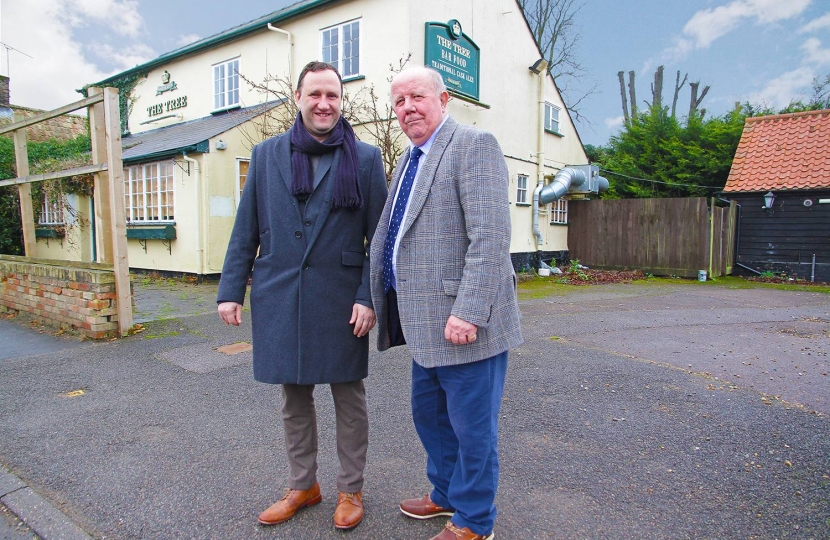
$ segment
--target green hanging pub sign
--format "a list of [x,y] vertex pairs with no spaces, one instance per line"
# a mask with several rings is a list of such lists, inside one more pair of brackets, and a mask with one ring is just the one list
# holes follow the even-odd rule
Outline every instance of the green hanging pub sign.
[[433,68],[440,72],[448,89],[452,92],[479,101],[479,91],[480,49],[470,38],[463,33],[459,21],[453,19],[447,23],[427,22],[425,34],[425,65]]

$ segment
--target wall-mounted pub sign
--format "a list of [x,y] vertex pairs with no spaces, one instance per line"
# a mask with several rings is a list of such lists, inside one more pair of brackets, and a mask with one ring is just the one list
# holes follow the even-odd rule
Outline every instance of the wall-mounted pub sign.
[[453,19],[447,23],[427,22],[425,34],[425,64],[437,70],[442,74],[447,88],[456,93],[479,101],[480,48],[464,33],[458,20]]
[[[187,96],[184,95],[177,98],[173,98],[164,102],[155,104],[147,107],[147,115],[152,118],[187,106]],[[162,85],[158,86],[156,90],[156,96],[162,95],[166,92],[173,91],[178,89],[176,82],[171,80],[171,74],[165,69],[161,77]]]

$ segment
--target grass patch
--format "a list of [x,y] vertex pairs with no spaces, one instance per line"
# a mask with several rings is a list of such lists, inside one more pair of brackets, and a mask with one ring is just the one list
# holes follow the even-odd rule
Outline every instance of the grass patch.
[[[758,281],[735,276],[723,276],[703,282],[690,278],[644,276],[639,279],[626,280],[622,279],[618,280],[608,279],[608,271],[604,271],[606,279],[600,282],[588,280],[569,281],[569,274],[554,275],[547,277],[540,277],[534,274],[522,274],[519,279],[518,288],[518,300],[530,300],[576,293],[587,286],[609,284],[622,284],[632,286],[672,285],[700,286],[709,287],[724,287],[730,289],[772,289],[790,291],[799,291],[826,294],[830,294],[830,285],[824,284],[809,284],[805,282],[794,282],[774,283]],[[593,270],[589,270],[586,275],[590,276]]]

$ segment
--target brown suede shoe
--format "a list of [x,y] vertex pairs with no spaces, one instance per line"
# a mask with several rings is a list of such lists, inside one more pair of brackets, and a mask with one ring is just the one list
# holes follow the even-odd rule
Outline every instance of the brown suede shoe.
[[459,528],[450,521],[442,532],[436,536],[435,536],[430,540],[491,540],[495,537],[492,532],[488,535],[480,535],[473,533],[468,527]]
[[273,504],[259,515],[258,522],[264,525],[275,525],[286,521],[295,515],[297,511],[303,508],[317,504],[322,500],[319,483],[315,483],[309,490],[299,490],[289,489],[281,500]]
[[400,509],[402,513],[412,518],[419,519],[428,519],[441,516],[453,516],[454,510],[438,506],[431,501],[429,494],[428,494],[419,499],[409,499],[405,500],[400,503]]
[[340,492],[337,505],[333,516],[334,526],[338,529],[351,529],[357,526],[362,520],[364,516],[364,510],[362,500],[362,492],[350,493]]

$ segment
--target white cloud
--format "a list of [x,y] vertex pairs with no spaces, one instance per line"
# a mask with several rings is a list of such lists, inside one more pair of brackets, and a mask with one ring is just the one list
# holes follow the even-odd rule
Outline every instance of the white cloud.
[[804,99],[803,92],[805,88],[809,88],[815,76],[813,69],[805,66],[785,73],[776,78],[769,81],[762,90],[750,96],[749,101],[752,103],[757,103],[779,109],[786,107],[791,102],[795,100]]
[[82,27],[91,24],[104,24],[116,33],[134,38],[138,37],[143,27],[143,19],[138,11],[138,2],[133,0],[65,0],[56,2],[48,2],[57,6],[59,12],[75,27]]
[[200,39],[200,36],[196,34],[186,34],[188,35],[183,35],[178,38],[176,45],[182,47],[188,45],[197,41]]
[[821,41],[816,38],[810,38],[802,44],[801,48],[808,54],[802,61],[819,66],[824,65],[830,65],[830,48],[822,48]]
[[713,8],[701,10],[695,13],[683,28],[683,36],[676,38],[673,46],[664,51],[663,57],[674,60],[682,58],[694,50],[707,48],[716,40],[732,31],[746,20],[753,20],[758,24],[766,25],[792,18],[802,13],[809,5],[811,0],[734,0],[726,4]]
[[619,116],[617,117],[609,117],[604,120],[605,126],[610,130],[616,129],[622,127],[625,120],[624,116]]
[[830,28],[830,12],[820,17],[811,21],[807,24],[803,26],[799,29],[799,33],[805,33],[814,32],[826,28]]
[[[7,1],[3,5],[3,42],[27,54],[32,58],[11,51],[7,72],[6,57],[2,58],[2,72],[10,77],[11,103],[18,105],[42,109],[52,109],[79,100],[82,96],[74,90],[155,57],[151,49],[131,39],[143,30],[143,22],[136,2],[129,0],[41,0]],[[104,41],[109,30],[121,35],[116,46],[100,43],[92,50],[82,44],[81,33],[96,33]]]
[[135,44],[117,48],[109,44],[92,42],[88,44],[85,48],[90,54],[95,55],[113,65],[120,71],[129,69],[145,62],[154,56],[153,50],[148,46],[142,43]]

